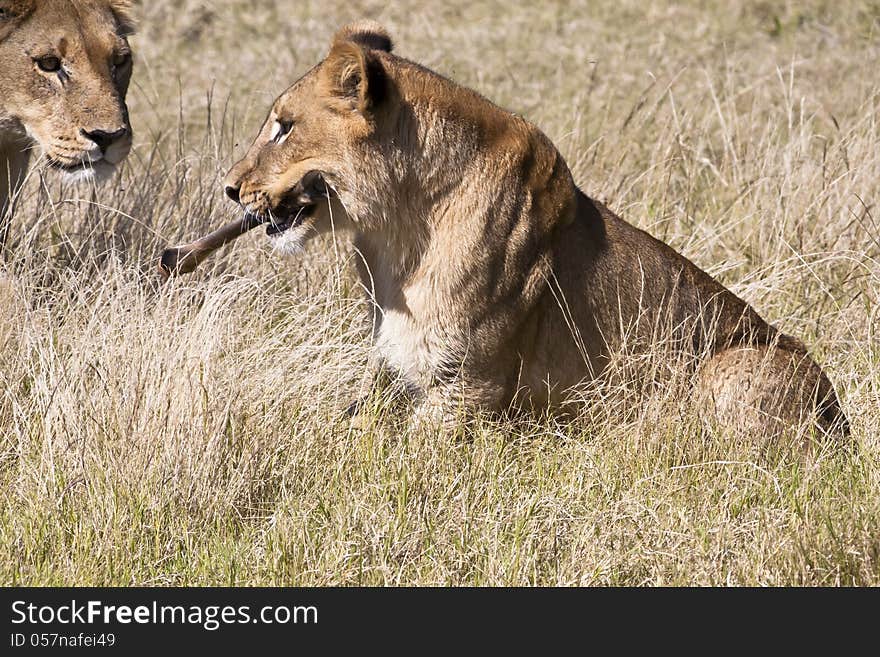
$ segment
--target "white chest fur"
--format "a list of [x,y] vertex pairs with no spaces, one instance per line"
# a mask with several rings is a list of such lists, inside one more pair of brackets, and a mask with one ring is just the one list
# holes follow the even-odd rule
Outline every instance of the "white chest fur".
[[376,338],[376,348],[387,366],[398,373],[411,385],[421,387],[427,383],[440,360],[440,347],[432,338],[431,333],[420,326],[411,314],[397,310],[385,310]]
[[446,367],[461,350],[458,346],[462,343],[454,322],[448,321],[457,315],[447,311],[449,304],[446,285],[442,277],[444,270],[423,260],[417,274],[405,277],[410,280],[405,284],[391,273],[400,268],[398,263],[383,262],[384,249],[361,244],[375,254],[366,265],[367,276],[361,271],[361,279],[370,296],[381,308],[374,334],[374,346],[384,365],[402,377],[410,387],[423,389],[432,383],[441,368]]

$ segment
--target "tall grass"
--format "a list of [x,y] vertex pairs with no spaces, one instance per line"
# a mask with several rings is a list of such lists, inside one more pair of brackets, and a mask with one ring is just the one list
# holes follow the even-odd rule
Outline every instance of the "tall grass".
[[[511,2],[391,3],[365,1],[273,2],[159,0],[144,4],[130,104],[137,148],[116,178],[97,189],[64,186],[47,174],[32,172],[0,273],[0,579],[5,584],[880,584],[880,217],[878,213],[880,8],[873,2],[807,3]],[[470,430],[442,437],[407,431],[406,410],[381,387],[363,390],[369,332],[346,241],[313,245],[302,258],[280,259],[255,235],[247,236],[192,275],[160,286],[153,270],[162,247],[225,223],[236,212],[219,193],[223,174],[250,142],[273,97],[322,56],[336,27],[359,16],[378,19],[390,28],[401,54],[431,66],[533,120],[560,146],[582,188],[703,266],[784,330],[802,337],[835,382],[853,426],[854,448],[771,452],[702,428],[683,386],[662,387],[637,400],[623,388],[590,390],[591,408],[577,418],[478,419]],[[365,421],[354,427],[340,410],[364,391],[369,399]]]

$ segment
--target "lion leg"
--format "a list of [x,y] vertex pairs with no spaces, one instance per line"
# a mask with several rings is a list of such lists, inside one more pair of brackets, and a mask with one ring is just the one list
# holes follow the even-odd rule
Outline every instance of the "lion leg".
[[390,408],[404,407],[403,400],[412,398],[412,391],[408,388],[401,377],[386,367],[382,359],[378,355],[372,354],[358,380],[357,388],[355,394],[344,411],[344,415],[349,421],[353,429],[365,430],[373,426],[375,419],[376,403],[386,409],[390,403]]
[[470,415],[475,408],[490,411],[501,411],[504,397],[503,386],[491,381],[469,381],[465,383],[460,380],[429,387],[417,403],[410,422],[410,430],[415,431],[430,430],[448,433],[467,423]]
[[702,366],[698,375],[698,398],[705,402],[701,407],[719,426],[727,427],[756,439],[776,438],[808,423],[825,431],[848,432],[848,427],[833,388],[824,373],[806,352],[775,346],[740,346],[726,349],[716,354]]
[[430,387],[417,402],[409,422],[410,433],[435,432],[447,433],[453,431],[456,426],[462,423],[465,415],[465,401],[461,391],[450,385],[442,385]]
[[362,412],[377,386],[382,386],[386,371],[379,357],[371,353],[366,364],[364,370],[359,377],[356,396],[351,401],[346,409],[345,414],[349,417],[354,418]]

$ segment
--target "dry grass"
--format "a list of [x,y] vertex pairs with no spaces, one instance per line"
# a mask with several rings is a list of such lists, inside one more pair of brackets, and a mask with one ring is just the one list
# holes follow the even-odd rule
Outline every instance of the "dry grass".
[[[311,1],[250,3],[243,0],[154,0],[144,8],[131,104],[137,149],[119,176],[98,190],[66,187],[34,174],[14,229],[15,241],[0,272],[0,581],[5,584],[880,584],[880,209],[879,5],[875,2],[650,3],[629,1],[408,3]],[[612,395],[596,395],[591,414],[575,422],[481,420],[469,434],[443,438],[405,433],[393,405],[377,390],[367,430],[354,430],[337,412],[353,395],[369,345],[345,244],[313,248],[302,260],[276,258],[257,236],[247,237],[200,273],[159,288],[151,271],[161,247],[224,223],[235,210],[219,194],[220,176],[246,147],[273,97],[322,55],[334,29],[363,15],[384,21],[396,36],[399,52],[447,74],[537,122],[562,149],[583,189],[688,255],[786,330],[802,337],[831,374],[853,424],[854,450],[826,449],[807,459],[785,449],[773,454],[701,430],[685,397],[662,390],[623,410]]]

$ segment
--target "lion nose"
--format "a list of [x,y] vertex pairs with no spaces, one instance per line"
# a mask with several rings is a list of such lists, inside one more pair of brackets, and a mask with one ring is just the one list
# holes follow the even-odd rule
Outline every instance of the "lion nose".
[[226,196],[236,203],[240,203],[240,186],[227,185],[225,188],[225,192]]
[[122,128],[113,132],[109,132],[102,130],[97,130],[91,131],[81,130],[82,134],[87,138],[96,144],[103,154],[114,142],[124,137],[128,132],[127,128]]

